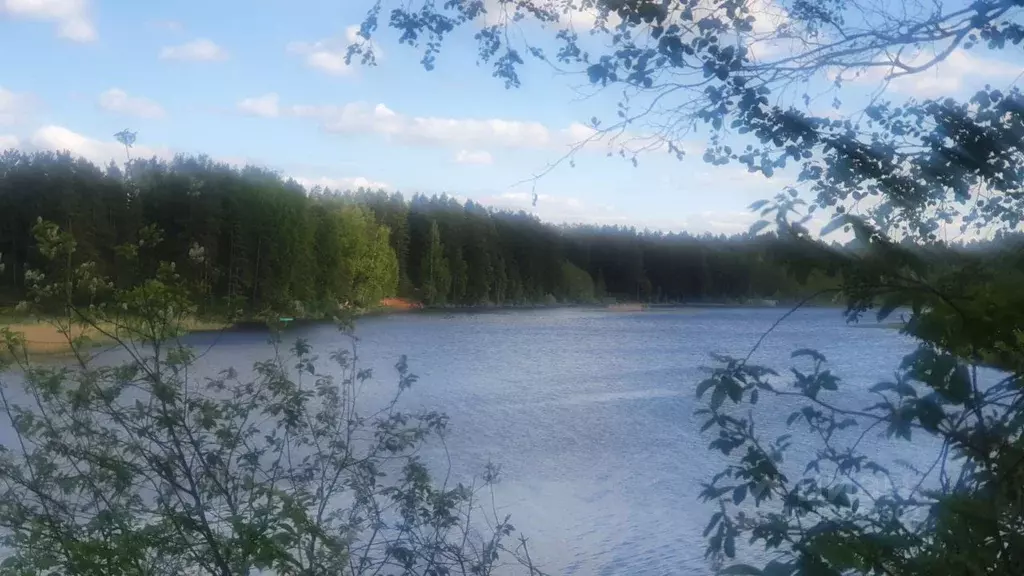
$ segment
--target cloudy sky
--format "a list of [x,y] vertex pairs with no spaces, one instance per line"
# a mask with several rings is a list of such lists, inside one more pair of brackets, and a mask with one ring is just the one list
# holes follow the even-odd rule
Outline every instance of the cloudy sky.
[[[179,0],[172,2],[113,0],[0,0],[0,148],[66,149],[101,163],[123,156],[111,135],[126,128],[138,131],[138,150],[144,154],[204,153],[224,161],[265,165],[306,183],[342,187],[370,185],[408,192],[447,193],[493,205],[531,210],[549,221],[621,223],[670,230],[737,232],[754,220],[745,210],[749,202],[772,195],[789,182],[785,173],[769,180],[736,167],[713,168],[702,163],[698,153],[680,162],[663,153],[644,156],[638,169],[617,158],[607,158],[601,145],[579,152],[575,168],[561,165],[536,182],[537,207],[531,207],[532,185],[519,183],[563,156],[571,144],[587,134],[583,124],[592,116],[612,118],[616,93],[580,98],[580,78],[563,76],[534,62],[524,78],[525,87],[509,91],[475,63],[475,46],[469,38],[447,45],[434,72],[423,71],[417,52],[398,45],[387,31],[381,33],[381,62],[377,68],[344,65],[344,51],[370,0]],[[1020,65],[956,51],[942,69],[891,86],[895,92],[921,96],[962,93],[986,83],[1007,84],[1020,73]],[[854,103],[877,86],[879,78],[868,76],[855,83],[844,99]],[[695,134],[691,149],[700,150],[703,143]]]

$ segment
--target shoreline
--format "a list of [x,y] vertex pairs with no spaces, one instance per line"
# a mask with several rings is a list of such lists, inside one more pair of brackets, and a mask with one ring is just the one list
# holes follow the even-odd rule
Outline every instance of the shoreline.
[[[22,345],[24,352],[30,356],[55,357],[70,355],[72,350],[68,335],[62,332],[49,317],[26,316],[10,320],[0,321],[0,328],[22,336],[24,340]],[[85,337],[89,340],[86,347],[92,349],[114,345],[115,341],[95,328],[76,325],[70,331],[71,338]],[[182,328],[190,334],[215,332],[232,329],[233,324],[224,321],[208,319],[189,319],[184,322]],[[112,323],[100,324],[104,332],[116,332],[116,328]],[[2,354],[9,356],[10,352],[4,348]]]
[[[758,302],[738,303],[700,302],[668,303],[617,302],[599,303],[564,303],[550,304],[544,303],[457,305],[426,306],[408,299],[390,298],[382,302],[382,306],[352,311],[355,319],[404,314],[462,314],[515,311],[557,310],[566,309],[603,310],[614,313],[626,313],[653,310],[712,309],[723,308],[778,309],[783,312],[794,304],[781,302],[773,303]],[[35,316],[28,316],[0,320],[0,328],[25,335],[25,352],[32,355],[47,356],[58,356],[70,354],[71,348],[67,338],[49,319]],[[233,322],[216,319],[194,319],[186,322],[184,327],[188,334],[259,330],[266,329],[266,323],[260,320],[246,319]],[[96,348],[112,345],[114,341],[95,330],[76,326],[72,333],[76,337],[84,335],[90,339],[89,348]],[[331,322],[326,318],[309,317],[305,318],[298,317],[288,322],[290,326]],[[804,308],[843,308],[834,303],[805,303]],[[856,325],[860,327],[899,328],[899,323],[885,323],[877,325]]]

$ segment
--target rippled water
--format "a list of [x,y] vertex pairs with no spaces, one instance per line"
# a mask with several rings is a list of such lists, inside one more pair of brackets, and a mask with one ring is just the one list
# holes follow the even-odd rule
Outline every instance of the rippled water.
[[[709,308],[621,313],[592,310],[554,310],[445,315],[427,313],[366,318],[358,323],[361,362],[374,367],[378,387],[392,389],[395,360],[403,353],[420,380],[405,396],[405,405],[443,410],[451,416],[450,454],[452,472],[460,478],[480,471],[488,459],[502,465],[502,480],[496,491],[496,504],[531,541],[531,554],[552,574],[706,574],[701,533],[711,512],[696,499],[700,484],[720,469],[723,459],[707,451],[708,436],[700,436],[694,389],[710,351],[743,356],[784,311],[780,309],[729,309]],[[838,310],[810,309],[791,316],[768,337],[752,360],[784,370],[791,365],[789,353],[796,348],[814,347],[828,356],[831,368],[847,382],[845,401],[858,408],[870,404],[866,388],[889,375],[913,343],[895,331],[846,326]],[[224,335],[204,361],[214,366],[244,366],[266,356],[265,335],[252,333]],[[789,408],[781,402],[759,404],[767,438],[782,434]],[[337,333],[330,326],[309,326],[293,329],[325,354],[338,343]],[[441,451],[427,453],[437,468],[446,465]],[[877,439],[874,448],[896,454],[886,440]],[[921,462],[920,454],[905,454],[905,444],[898,454]],[[205,336],[197,344],[213,342]]]
[[[706,451],[709,438],[700,436],[694,388],[711,351],[743,356],[784,311],[777,309],[707,309],[620,313],[590,310],[519,311],[453,315],[427,314],[378,317],[359,322],[361,360],[374,366],[377,380],[388,386],[396,357],[404,353],[421,380],[405,398],[406,404],[447,411],[453,428],[449,442],[453,472],[460,476],[479,471],[489,459],[501,464],[503,479],[496,493],[499,511],[510,513],[517,528],[529,536],[533,553],[551,572],[565,574],[707,574],[701,533],[709,516],[708,507],[697,502],[698,485],[720,469],[722,458]],[[869,403],[866,388],[887,376],[913,344],[893,330],[848,327],[837,310],[817,309],[798,312],[775,329],[752,359],[784,370],[790,365],[789,352],[802,347],[816,348],[828,356],[832,369],[847,381],[849,403],[861,407]],[[761,402],[771,418],[766,436],[781,435],[788,410]],[[259,349],[243,339],[233,339],[220,349],[237,360]],[[332,328],[323,326],[296,330],[315,344],[335,338]]]

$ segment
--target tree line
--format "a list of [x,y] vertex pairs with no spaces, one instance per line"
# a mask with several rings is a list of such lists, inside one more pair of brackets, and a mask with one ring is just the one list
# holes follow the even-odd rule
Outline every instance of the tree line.
[[[523,211],[494,210],[472,201],[460,202],[449,196],[402,195],[381,190],[335,191],[318,187],[308,191],[295,181],[258,167],[235,168],[204,157],[180,156],[170,161],[136,159],[121,167],[114,163],[101,167],[67,153],[10,151],[0,156],[0,251],[5,266],[0,281],[4,303],[13,304],[25,295],[25,272],[39,267],[41,261],[31,229],[39,219],[55,222],[77,239],[76,259],[94,263],[117,287],[124,288],[153,273],[161,262],[171,262],[202,291],[200,299],[207,310],[284,310],[315,315],[341,303],[368,308],[386,297],[403,296],[431,305],[496,305],[593,301],[609,299],[667,302],[793,297],[807,291],[807,286],[774,263],[785,243],[775,236],[666,234],[623,227],[581,225],[552,226]],[[125,246],[141,242],[137,259],[127,257]]]
[[[76,260],[93,263],[121,289],[155,273],[161,262],[171,262],[202,292],[196,297],[206,312],[276,310],[313,316],[343,305],[372,308],[384,298],[400,296],[432,305],[500,305],[637,301],[655,303],[732,302],[767,299],[794,301],[838,285],[837,275],[826,252],[776,233],[721,235],[659,232],[620,226],[550,225],[523,211],[498,210],[447,196],[404,195],[382,190],[335,191],[319,187],[308,191],[295,181],[260,167],[235,168],[203,156],[179,156],[171,160],[133,160],[123,169],[113,162],[104,168],[66,153],[8,151],[0,157],[0,298],[9,306],[24,298],[26,271],[38,268],[42,262],[32,230],[39,219],[57,223],[77,240]],[[956,250],[973,261],[993,251],[989,242],[934,245],[929,250]],[[126,254],[125,249],[142,241],[139,254]],[[1002,235],[1004,249],[1015,236]],[[831,249],[849,249],[833,242]]]

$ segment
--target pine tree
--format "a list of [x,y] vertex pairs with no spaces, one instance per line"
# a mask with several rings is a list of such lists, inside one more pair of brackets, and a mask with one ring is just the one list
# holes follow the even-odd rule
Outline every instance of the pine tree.
[[444,246],[442,242],[439,228],[436,221],[431,221],[429,237],[429,247],[420,271],[425,279],[422,288],[423,298],[426,303],[432,305],[441,305],[445,303],[451,287],[451,278],[448,260],[444,254]]

